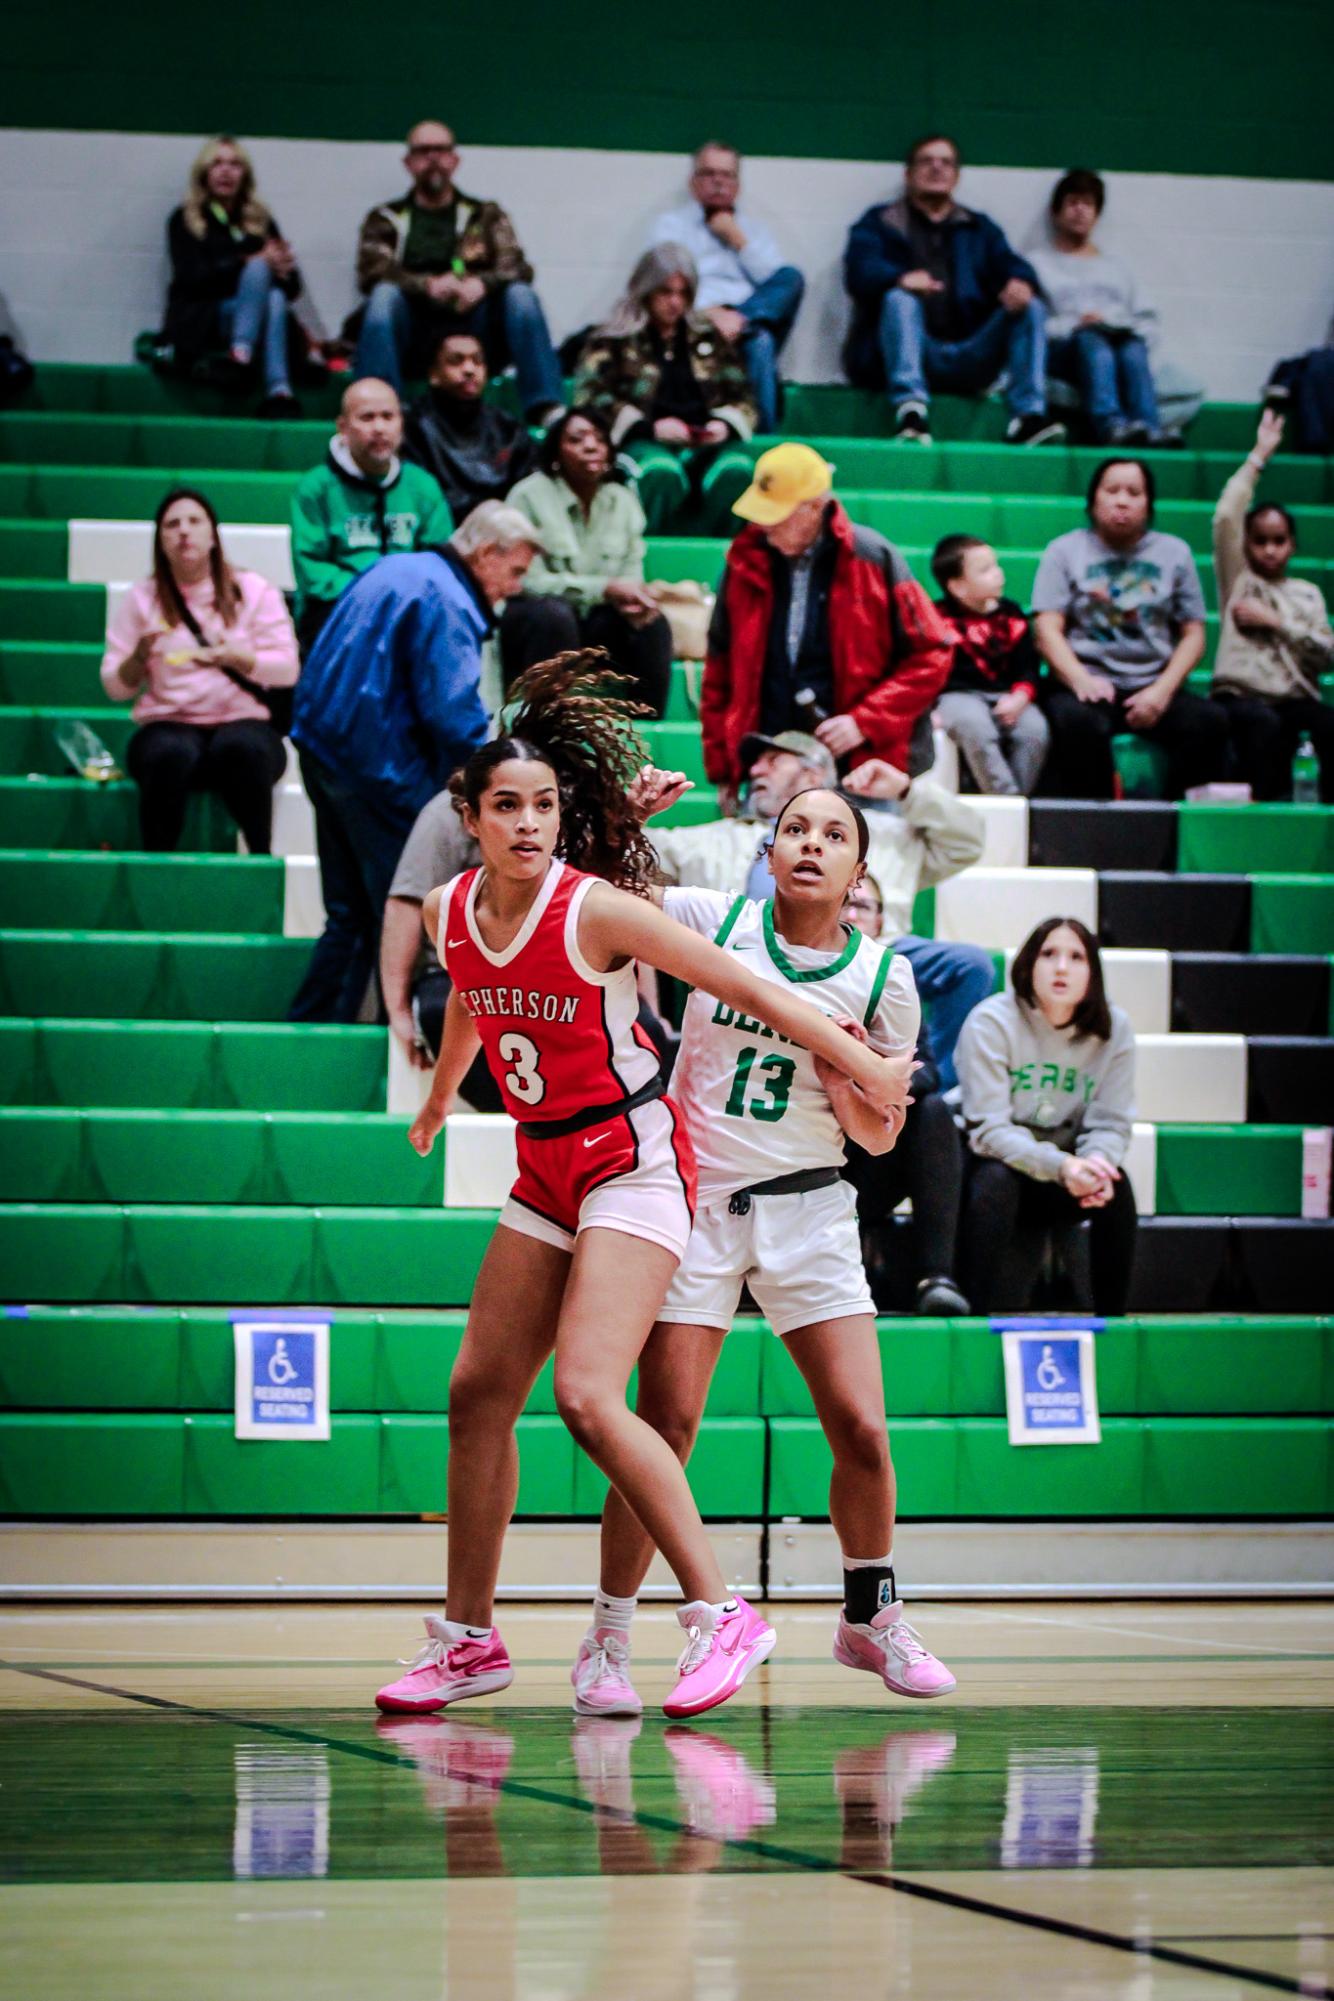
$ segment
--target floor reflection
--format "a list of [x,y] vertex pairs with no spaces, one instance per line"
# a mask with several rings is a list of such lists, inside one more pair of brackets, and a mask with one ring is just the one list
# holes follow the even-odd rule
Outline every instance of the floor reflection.
[[1330,1710],[975,1708],[954,1704],[933,1709],[758,1707],[715,1713],[710,1728],[515,1709],[376,1720],[345,1711],[257,1711],[234,1717],[115,1710],[0,1716],[0,1870],[11,1881],[181,1882],[238,1879],[620,1876],[787,1872],[1095,1871],[1133,1867],[1290,1868],[1334,1862],[1334,1732]]

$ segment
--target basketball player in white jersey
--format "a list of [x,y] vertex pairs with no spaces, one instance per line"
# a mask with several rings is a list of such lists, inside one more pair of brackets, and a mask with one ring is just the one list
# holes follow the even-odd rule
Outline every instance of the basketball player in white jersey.
[[[638,1412],[688,1459],[723,1342],[746,1284],[804,1376],[834,1458],[829,1511],[843,1552],[844,1605],[833,1647],[839,1663],[877,1673],[895,1693],[920,1698],[948,1694],[956,1680],[905,1620],[892,1565],[895,1494],[874,1310],[861,1258],[855,1192],[840,1176],[845,1134],[873,1153],[892,1147],[904,1114],[885,1120],[854,1084],[753,1018],[695,990],[688,1001],[672,1088],[696,1152],[700,1191],[693,1232],[639,1366]],[[673,919],[709,937],[765,981],[791,985],[886,1057],[913,1052],[921,1020],[909,963],[842,921],[843,898],[865,873],[868,827],[857,804],[830,789],[795,794],[779,817],[769,858],[777,890],[771,903],[682,888],[654,892]],[[642,1706],[628,1675],[630,1617],[654,1547],[614,1488],[604,1509],[601,1582],[591,1626],[571,1674],[579,1714],[636,1715]]]

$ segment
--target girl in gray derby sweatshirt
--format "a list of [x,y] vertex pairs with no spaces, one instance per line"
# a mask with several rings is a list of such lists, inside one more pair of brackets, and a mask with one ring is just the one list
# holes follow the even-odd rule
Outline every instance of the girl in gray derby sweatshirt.
[[1135,1040],[1128,1017],[1108,1003],[1097,942],[1078,919],[1053,917],[1039,925],[1020,948],[1011,970],[1012,993],[999,994],[975,1008],[965,1023],[955,1052],[962,1108],[971,1153],[962,1227],[961,1279],[976,1312],[1020,1311],[1028,1301],[1046,1233],[1089,1221],[1094,1311],[1107,1317],[1124,1313],[1129,1293],[1138,1220],[1133,1193],[1122,1167],[1133,1121]]

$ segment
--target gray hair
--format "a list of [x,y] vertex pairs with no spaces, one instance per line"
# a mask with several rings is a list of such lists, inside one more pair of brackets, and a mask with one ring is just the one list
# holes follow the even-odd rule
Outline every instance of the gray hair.
[[693,308],[698,282],[697,268],[688,250],[680,244],[671,242],[654,246],[641,256],[632,270],[625,292],[599,331],[613,337],[629,336],[640,333],[649,321],[648,300],[652,293],[677,276],[683,276],[688,284],[690,304]]
[[546,548],[540,529],[518,508],[496,499],[487,499],[474,508],[449,538],[449,546],[465,557],[487,546],[507,551],[521,545],[527,545],[542,554]]

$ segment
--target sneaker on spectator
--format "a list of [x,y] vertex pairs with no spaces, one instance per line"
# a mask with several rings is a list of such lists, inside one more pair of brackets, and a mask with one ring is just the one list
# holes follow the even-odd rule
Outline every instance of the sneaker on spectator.
[[952,1278],[944,1274],[926,1276],[919,1282],[915,1301],[917,1313],[926,1316],[968,1316],[971,1312],[970,1304]]
[[1032,413],[1012,418],[1006,428],[1005,442],[1022,446],[1032,446],[1064,442],[1067,435],[1065,425],[1043,413]]
[[1113,447],[1147,447],[1152,441],[1152,433],[1148,425],[1138,421],[1120,421],[1108,426],[1104,442]]
[[932,442],[929,411],[926,405],[917,400],[909,400],[896,407],[894,436],[901,441],[928,444]]

